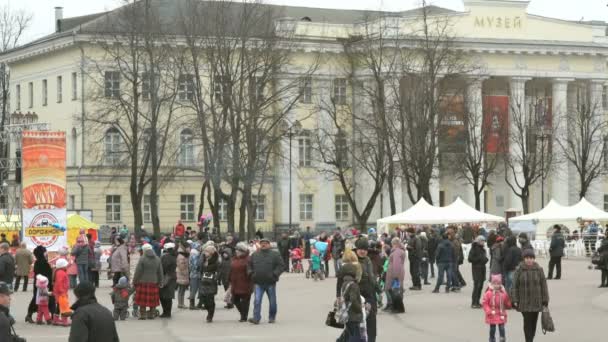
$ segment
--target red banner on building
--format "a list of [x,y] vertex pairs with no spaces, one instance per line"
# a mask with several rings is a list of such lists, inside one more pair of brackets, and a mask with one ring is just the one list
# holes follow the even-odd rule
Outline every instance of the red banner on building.
[[509,97],[505,95],[486,95],[483,100],[483,115],[484,113],[483,128],[487,153],[503,153],[508,151],[508,135],[509,131],[508,127],[509,121]]

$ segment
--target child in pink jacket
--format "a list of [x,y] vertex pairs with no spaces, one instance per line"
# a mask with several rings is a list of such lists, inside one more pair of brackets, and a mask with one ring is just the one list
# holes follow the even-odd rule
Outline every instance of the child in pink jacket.
[[507,310],[511,308],[511,301],[505,289],[502,284],[502,277],[499,273],[491,276],[491,283],[484,295],[482,304],[485,314],[485,323],[490,325],[489,340],[491,342],[496,342],[495,334],[497,325],[499,330],[500,342],[506,341],[505,325],[507,321]]

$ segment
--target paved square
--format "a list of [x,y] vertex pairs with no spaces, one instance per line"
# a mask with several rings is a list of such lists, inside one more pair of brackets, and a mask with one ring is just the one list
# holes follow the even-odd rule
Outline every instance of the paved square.
[[[211,325],[204,322],[205,312],[174,309],[172,320],[138,321],[132,318],[117,324],[121,341],[165,342],[170,341],[262,341],[275,342],[288,340],[292,342],[333,341],[341,331],[324,326],[326,315],[331,306],[335,292],[335,279],[332,272],[330,279],[320,282],[305,279],[303,275],[285,274],[278,285],[279,309],[277,324],[267,325],[267,300],[263,309],[263,322],[258,326],[238,322],[238,313],[234,310],[223,309],[223,292],[216,297],[217,310],[214,321]],[[379,341],[423,341],[428,342],[463,341],[487,341],[488,328],[483,321],[483,311],[470,309],[471,285],[456,294],[431,294],[432,286],[427,286],[419,292],[406,291],[406,313],[401,315],[380,313],[378,319]],[[600,341],[606,337],[605,323],[608,316],[608,289],[598,289],[600,272],[589,270],[587,260],[564,260],[562,281],[549,281],[550,304],[557,331],[544,337],[539,330],[536,341]],[[30,342],[52,342],[67,341],[69,328],[38,326],[24,323],[27,304],[31,297],[31,291],[15,293],[10,310],[18,321],[16,331]],[[523,341],[522,321],[520,313],[510,310],[506,329],[508,341]],[[102,286],[97,292],[98,299],[110,309],[110,281],[102,280]],[[469,265],[464,265],[464,278],[471,279]],[[546,259],[538,260],[546,268]]]

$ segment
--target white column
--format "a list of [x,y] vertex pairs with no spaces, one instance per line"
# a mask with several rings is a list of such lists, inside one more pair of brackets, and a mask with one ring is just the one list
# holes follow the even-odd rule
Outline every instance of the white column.
[[[589,101],[589,108],[593,110],[597,113],[596,117],[598,121],[599,126],[601,118],[603,115],[603,108],[602,97],[603,87],[607,80],[590,80],[588,85]],[[603,205],[604,183],[600,176],[600,179],[595,179],[590,185],[586,196],[587,200],[599,208],[603,209]],[[602,136],[604,136],[606,132],[602,132]]]
[[567,138],[568,130],[567,110],[568,86],[568,82],[573,81],[572,79],[554,79],[552,86],[552,110],[555,142],[552,149],[554,157],[563,167],[555,167],[551,175],[551,192],[547,199],[553,198],[562,205],[569,205],[574,203],[569,203],[569,188],[568,184],[569,178],[569,169],[565,164],[569,164],[565,157],[563,151],[556,139],[563,141]]
[[[525,77],[513,77],[509,79],[510,94],[509,123],[510,135],[518,131],[516,121],[513,119],[514,115],[522,116],[526,113],[525,89],[526,81],[532,80],[531,78]],[[514,185],[515,189],[519,190],[516,184],[523,184],[523,177],[521,174],[521,166],[513,165],[517,168],[515,173],[511,170],[506,171],[510,183]],[[516,209],[521,212],[523,212],[523,207],[521,199],[507,185],[507,188],[509,192],[509,203],[508,208]],[[512,138],[509,141],[509,154],[512,156],[521,156],[522,152],[519,145],[513,143]]]
[[[579,85],[575,82],[571,82],[568,87],[567,94],[567,98],[568,120],[569,130],[573,130],[572,118],[571,114],[576,113],[578,106],[578,95]],[[575,165],[571,163],[567,163],[568,170],[569,176],[568,182],[569,194],[569,203],[577,203],[579,199],[578,185],[578,178],[576,169]],[[569,134],[574,134],[573,132],[569,132]]]

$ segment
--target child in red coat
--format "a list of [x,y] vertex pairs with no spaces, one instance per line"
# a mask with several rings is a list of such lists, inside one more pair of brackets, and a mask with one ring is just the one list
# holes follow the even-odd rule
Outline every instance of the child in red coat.
[[68,318],[71,316],[72,312],[70,308],[68,293],[69,287],[69,282],[66,269],[69,263],[64,259],[58,259],[55,265],[56,269],[54,275],[53,293],[56,299],[56,301],[59,307],[60,317],[58,317],[54,323],[55,325],[66,326],[70,326]]
[[506,341],[505,325],[507,321],[507,312],[506,310],[511,308],[511,301],[505,289],[502,284],[502,277],[499,273],[491,276],[491,283],[484,295],[482,304],[485,314],[485,323],[490,325],[489,342],[496,342],[495,334],[497,325],[499,330],[500,342]]

